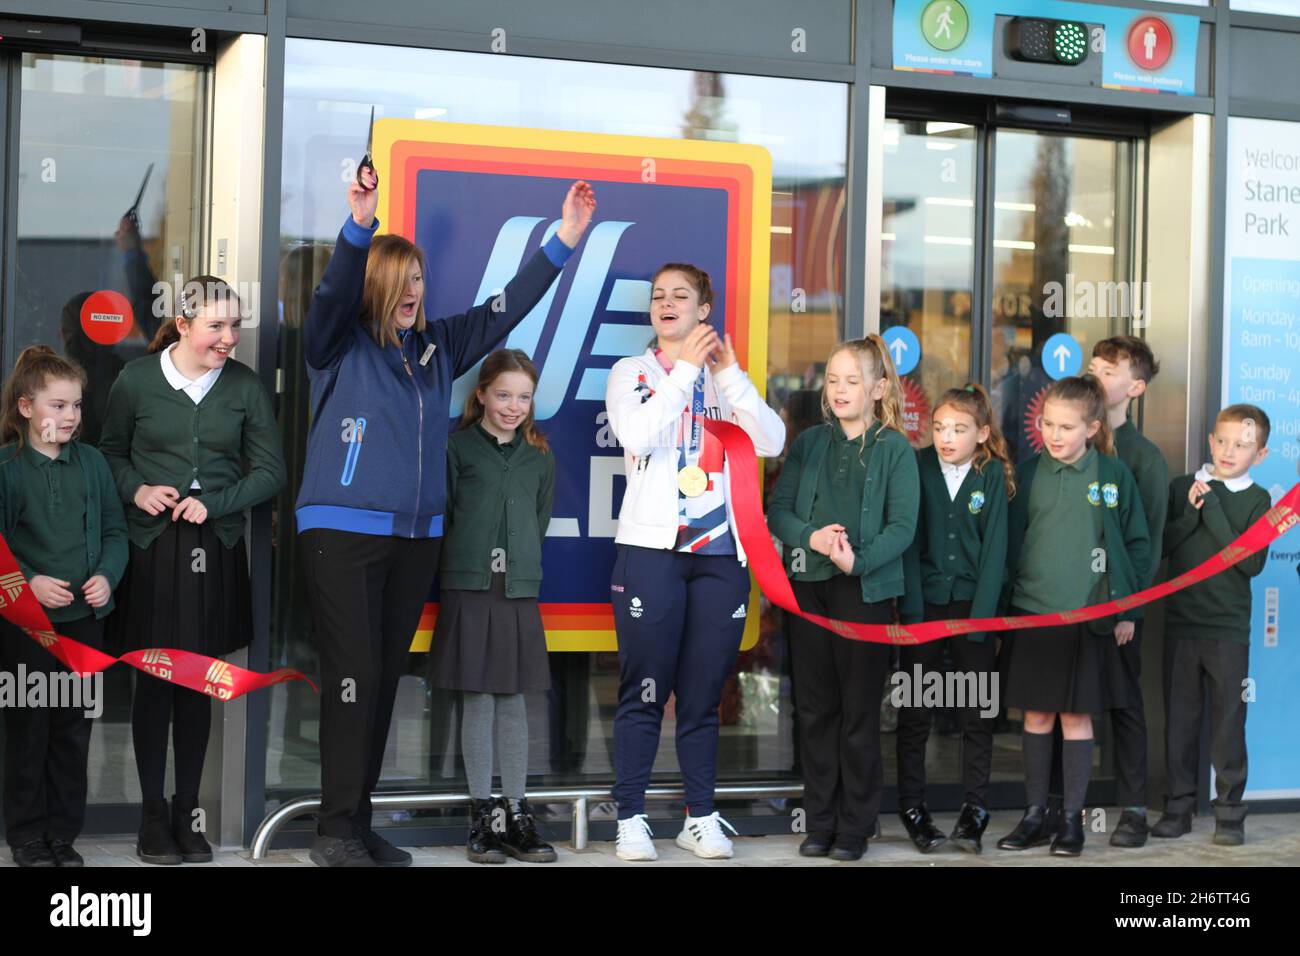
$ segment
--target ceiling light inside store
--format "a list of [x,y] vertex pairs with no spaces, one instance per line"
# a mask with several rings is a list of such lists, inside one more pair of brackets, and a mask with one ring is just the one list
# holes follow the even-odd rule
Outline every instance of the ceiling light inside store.
[[414,118],[418,120],[427,120],[436,118],[444,115],[448,112],[446,108],[417,108],[414,112]]

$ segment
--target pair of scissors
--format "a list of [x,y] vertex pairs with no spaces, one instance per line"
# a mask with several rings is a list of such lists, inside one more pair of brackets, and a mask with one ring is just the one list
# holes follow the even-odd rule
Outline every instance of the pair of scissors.
[[154,167],[154,163],[150,163],[147,169],[137,195],[133,204],[123,216],[131,223],[134,230],[138,233],[140,229],[140,222],[138,216],[138,210],[152,171]]
[[364,188],[368,188],[362,178],[362,169],[368,169],[375,178],[375,189],[378,184],[378,177],[372,159],[374,108],[372,105],[371,111],[368,136],[364,154],[357,166],[356,180]]

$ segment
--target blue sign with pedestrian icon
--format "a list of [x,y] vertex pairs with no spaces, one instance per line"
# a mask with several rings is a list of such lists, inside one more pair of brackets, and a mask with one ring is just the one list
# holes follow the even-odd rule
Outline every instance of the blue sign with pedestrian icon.
[[882,336],[899,375],[905,375],[915,369],[921,357],[921,347],[918,337],[906,326],[895,326],[886,330]]
[[1055,380],[1078,374],[1082,366],[1082,349],[1079,343],[1068,333],[1058,333],[1051,336],[1044,344],[1040,356],[1041,363],[1048,376]]

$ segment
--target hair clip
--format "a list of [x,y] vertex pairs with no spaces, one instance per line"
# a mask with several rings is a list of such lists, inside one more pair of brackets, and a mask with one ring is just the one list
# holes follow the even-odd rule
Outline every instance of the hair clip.
[[964,390],[970,393],[974,393],[975,389],[973,385],[969,384],[964,386]]
[[181,313],[184,318],[191,321],[195,318],[197,311],[189,301],[190,296],[188,287],[183,287],[180,294],[181,306]]

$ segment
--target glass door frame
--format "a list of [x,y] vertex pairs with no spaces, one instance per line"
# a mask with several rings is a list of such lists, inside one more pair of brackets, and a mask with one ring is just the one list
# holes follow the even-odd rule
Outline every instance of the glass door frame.
[[[0,167],[5,179],[0,195],[0,362],[6,374],[17,357],[17,334],[18,186],[21,142],[23,57],[26,53],[93,59],[116,59],[156,63],[172,63],[206,68],[207,74],[196,123],[202,155],[199,170],[201,199],[192,231],[196,242],[196,261],[207,262],[212,150],[211,135],[214,53],[191,53],[191,31],[128,27],[98,35],[93,46],[59,45],[27,46],[20,41],[0,51],[0,136],[4,137]],[[139,826],[139,804],[116,802],[87,802],[83,835],[133,833]],[[114,37],[122,42],[117,47]]]
[[[1116,183],[1116,208],[1127,202],[1130,222],[1123,235],[1128,280],[1140,281],[1145,253],[1144,219],[1146,154],[1152,125],[1146,114],[1118,113],[1070,104],[1071,120],[1068,124],[1035,124],[1018,120],[1005,109],[1013,102],[948,94],[937,95],[886,87],[884,108],[870,134],[876,143],[882,143],[885,120],[951,122],[972,125],[976,135],[974,182],[974,236],[971,284],[972,288],[969,379],[991,388],[993,317],[992,311],[994,218],[992,214],[996,181],[996,133],[1003,129],[1108,139],[1131,144],[1131,163]],[[1096,737],[1103,742],[1099,772],[1090,782],[1088,805],[1112,805],[1115,798],[1114,757],[1108,721],[1100,721]],[[960,806],[965,791],[960,782],[933,782],[927,784],[928,804],[935,810],[955,810]],[[1023,801],[1023,783],[1019,780],[990,780],[987,795],[990,807],[1019,807]],[[880,279],[880,235],[868,236],[867,275]],[[879,166],[875,181],[883,182],[884,149],[878,146],[871,157]],[[898,792],[895,782],[887,783],[885,807],[893,806]],[[883,209],[883,188],[867,200]],[[883,286],[867,290],[879,302]]]
[[[976,131],[976,156],[974,204],[974,224],[979,240],[974,244],[971,320],[979,333],[971,338],[970,378],[989,386],[992,334],[990,295],[993,281],[993,224],[992,208],[996,157],[996,134],[999,128],[1130,141],[1133,146],[1133,161],[1120,187],[1127,192],[1132,215],[1126,237],[1130,279],[1141,279],[1143,205],[1142,175],[1145,168],[1145,152],[1151,129],[1147,116],[1134,117],[1071,105],[1071,123],[1058,125],[1037,125],[999,116],[1001,107],[1016,104],[987,98],[950,95],[936,96],[892,88],[887,90],[883,118],[967,123]],[[1117,206],[1124,201],[1123,192],[1117,195]],[[879,129],[872,132],[879,139]]]

